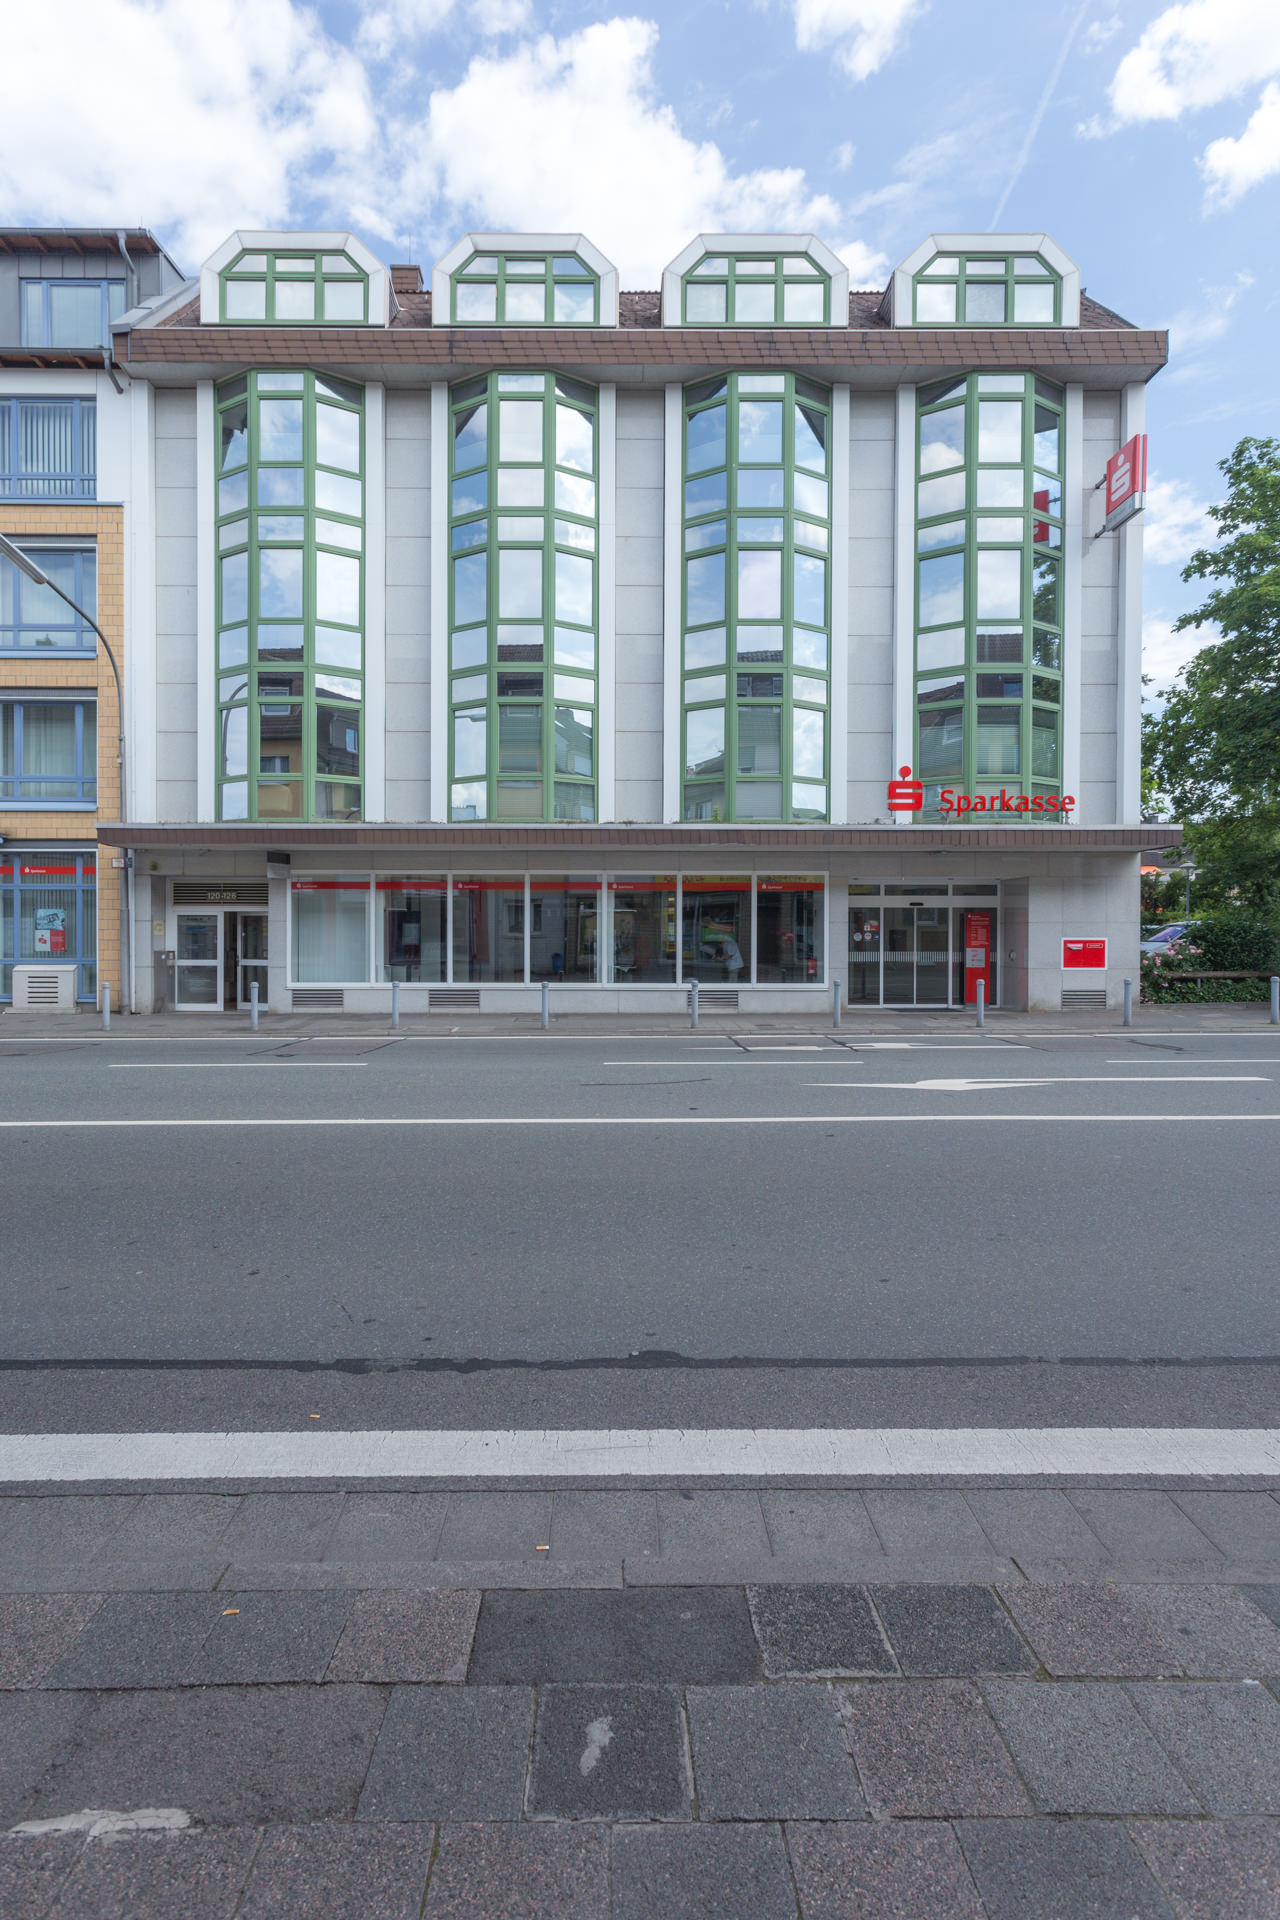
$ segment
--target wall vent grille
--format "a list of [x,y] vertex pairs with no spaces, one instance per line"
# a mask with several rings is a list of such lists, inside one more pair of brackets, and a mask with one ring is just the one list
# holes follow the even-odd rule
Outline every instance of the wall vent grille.
[[291,1002],[293,1011],[344,1011],[344,994],[342,988],[322,987],[301,987],[292,989]]
[[14,1011],[46,1009],[68,1012],[75,1011],[77,969],[75,964],[48,965],[18,965],[13,968],[12,985],[12,1003]]
[[1064,1011],[1076,1009],[1105,1009],[1107,1004],[1105,988],[1077,989],[1063,988],[1061,1004]]
[[444,987],[431,989],[428,996],[428,1011],[447,1010],[469,1010],[478,1012],[480,1008],[480,988],[452,988]]
[[699,1009],[737,1011],[739,1007],[739,992],[733,989],[714,989],[699,987]]

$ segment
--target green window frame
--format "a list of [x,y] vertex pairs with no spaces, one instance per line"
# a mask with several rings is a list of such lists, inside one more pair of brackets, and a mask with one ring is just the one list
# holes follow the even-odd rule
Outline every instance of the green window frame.
[[1038,255],[993,252],[936,254],[914,275],[912,320],[918,327],[1033,327],[1062,325],[1062,277]]
[[596,820],[598,768],[599,421],[597,389],[556,374],[504,372],[478,376],[453,387],[450,397],[450,735],[449,746],[451,820]]
[[514,252],[473,253],[450,277],[450,320],[455,324],[498,324],[538,326],[600,324],[600,276],[576,254],[545,249]]
[[821,821],[830,817],[831,396],[828,389],[798,375],[732,373],[685,387],[683,409],[681,814],[686,821],[746,820]]
[[221,820],[353,820],[362,818],[365,546],[364,389],[330,375],[286,370],[242,373],[217,388],[215,443],[216,529],[217,818]]
[[922,820],[948,818],[941,796],[945,790],[1026,800],[1019,813],[1040,815],[1062,792],[1063,485],[1065,469],[1065,415],[1062,389],[1031,374],[970,373],[917,390],[914,596],[916,696],[913,763],[926,791]]
[[759,253],[705,254],[683,275],[681,285],[681,319],[684,326],[763,326],[808,327],[831,324],[831,281],[829,273],[806,253]]
[[219,313],[223,325],[365,325],[369,319],[369,275],[345,252],[332,253],[317,249],[241,251],[219,276]]

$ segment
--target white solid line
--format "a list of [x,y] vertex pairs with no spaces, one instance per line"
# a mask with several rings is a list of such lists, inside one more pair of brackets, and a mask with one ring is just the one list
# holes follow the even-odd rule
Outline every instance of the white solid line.
[[827,1087],[854,1086],[861,1090],[920,1090],[965,1092],[995,1090],[1030,1090],[1059,1084],[1088,1084],[1097,1085],[1138,1084],[1167,1085],[1173,1083],[1205,1084],[1266,1082],[1271,1077],[1256,1075],[1222,1076],[1187,1075],[1153,1076],[1049,1076],[1037,1078],[1013,1078],[994,1076],[986,1078],[924,1079],[913,1082],[829,1082],[804,1084]]
[[1271,1476],[1280,1473],[1280,1429],[1083,1427],[1079,1428],[999,1428],[516,1430],[388,1430],[305,1432],[49,1433],[0,1436],[0,1482],[30,1482],[273,1478],[460,1477],[806,1476],[828,1477],[1096,1475]]
[[[555,1127],[776,1126],[894,1125],[931,1122],[960,1124],[1005,1123],[1021,1126],[1032,1124],[1211,1122],[1280,1120],[1280,1112],[1253,1113],[1077,1114],[1057,1113],[951,1114],[721,1116],[717,1115],[631,1116],[499,1116],[259,1117],[103,1119],[70,1118],[60,1119],[0,1120],[0,1130],[40,1130],[226,1128]],[[847,1085],[863,1091],[869,1083],[814,1083],[826,1087]]]
[[[721,1066],[755,1065],[765,1068],[779,1068],[793,1065],[812,1071],[816,1064],[808,1058],[796,1062],[777,1060],[753,1060],[748,1056],[743,1056],[734,1061],[677,1060],[655,1061],[614,1061],[608,1060],[598,1063],[603,1067],[621,1068],[644,1067],[658,1067]],[[833,1056],[833,1065],[846,1069],[864,1063],[839,1059]]]
[[230,1062],[108,1062],[109,1070],[232,1070],[263,1065],[272,1065],[289,1067],[322,1068],[340,1067],[349,1068],[368,1066],[366,1061],[348,1060],[319,1061],[279,1059],[269,1056]]

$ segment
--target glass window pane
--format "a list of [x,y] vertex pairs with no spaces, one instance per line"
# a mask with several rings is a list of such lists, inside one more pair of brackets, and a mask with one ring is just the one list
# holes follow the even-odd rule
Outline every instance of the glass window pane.
[[935,324],[954,324],[956,317],[956,286],[945,282],[938,284],[918,284],[916,290],[916,315],[918,323]]
[[486,618],[487,594],[487,555],[482,552],[457,557],[453,563],[454,601],[454,621],[458,624],[467,625]]
[[773,464],[782,461],[783,408],[781,402],[760,400],[740,400],[738,407],[739,457],[742,461],[763,464]]
[[919,625],[932,626],[963,619],[964,555],[957,553],[923,559],[919,563]]
[[962,403],[922,416],[920,424],[920,468],[922,474],[962,465],[964,457],[965,409]]
[[499,459],[504,462],[539,462],[543,456],[543,404],[539,401],[503,399],[499,401]]
[[452,820],[484,820],[487,816],[487,787],[483,781],[456,784],[452,787],[451,816]]
[[556,408],[556,464],[590,473],[594,466],[594,431],[591,417],[577,409],[559,403]]
[[460,410],[454,413],[454,469],[460,471],[484,464],[486,456],[487,405],[482,403],[473,408]]
[[784,289],[783,319],[788,323],[821,324],[824,319],[824,287],[820,282],[804,285],[787,284]]
[[332,775],[358,777],[360,772],[359,711],[352,708],[334,708],[322,705],[316,708],[316,773],[321,776]]
[[730,882],[686,876],[683,885],[682,916],[682,943],[685,978],[696,977],[701,981],[725,981],[733,983],[750,979],[750,924],[751,898],[750,881]]
[[296,982],[359,983],[369,979],[368,918],[369,887],[366,880],[293,882],[291,890],[292,920],[292,977]]
[[735,290],[734,317],[736,324],[773,324],[776,317],[776,292],[772,281],[757,285],[743,284],[740,279]]
[[[542,708],[538,705],[509,705],[498,708],[498,770],[499,774],[535,776],[540,775],[542,768]],[[540,803],[536,810],[541,811]]]
[[316,457],[320,464],[358,473],[360,469],[361,416],[357,413],[319,402],[316,407]]
[[1022,458],[1022,403],[1018,401],[980,400],[978,407],[978,458],[980,462],[1018,463]]
[[965,506],[966,490],[966,477],[962,470],[939,478],[921,481],[918,490],[918,512],[921,519],[944,513],[962,512]]
[[726,656],[726,629],[722,626],[695,633],[689,633],[685,639],[685,668],[694,669],[723,664]]
[[223,557],[220,562],[221,598],[220,612],[222,624],[232,624],[246,620],[248,613],[248,554],[242,553]]
[[778,878],[761,877],[757,883],[757,978],[760,983],[801,981],[822,982],[823,974],[825,886],[820,877],[783,876]]
[[595,484],[593,480],[573,474],[558,471],[555,476],[555,505],[558,511],[574,513],[587,517],[595,514]]
[[1047,284],[1020,284],[1015,286],[1013,318],[1017,324],[1052,324],[1054,317],[1054,285]]
[[277,280],[275,287],[275,318],[277,322],[310,321],[315,319],[315,287],[312,281]]
[[725,465],[726,455],[726,409],[723,405],[706,408],[689,416],[687,427],[687,471],[694,474]]
[[264,549],[258,553],[259,579],[259,612],[263,617],[300,618],[303,612],[303,553],[298,549]]
[[982,507],[1022,507],[1024,503],[1025,480],[1022,471],[982,470],[977,475],[976,484],[977,506]]
[[1061,624],[1059,564],[1055,559],[1036,557],[1033,568],[1033,607],[1035,619],[1055,626]]
[[225,472],[246,465],[248,458],[248,405],[246,400],[220,409],[221,457],[221,470]]
[[361,281],[327,281],[323,288],[324,318],[330,322],[363,322],[365,315],[365,287]]
[[285,399],[261,399],[259,403],[259,457],[266,461],[300,461],[303,456],[303,404],[301,400]]
[[782,709],[776,706],[759,706],[743,704],[738,709],[737,771],[741,774],[778,774],[781,770],[781,731]]
[[474,284],[459,284],[455,286],[455,312],[459,323],[488,323],[496,320],[497,312],[496,302],[497,290],[494,284],[481,282]]
[[455,516],[486,510],[488,503],[488,477],[486,472],[481,471],[465,478],[453,481],[451,499],[451,514]]
[[690,776],[719,774],[724,772],[725,737],[725,710],[721,707],[695,709],[686,714],[686,774]]
[[977,711],[976,742],[976,775],[980,780],[1016,776],[1020,773],[1020,708],[1015,705],[1005,707],[979,707]]
[[797,708],[793,712],[793,773],[796,777],[821,779],[825,776],[825,718],[823,714],[806,709]]
[[963,664],[965,652],[965,636],[962,627],[945,631],[919,635],[917,642],[917,665],[919,670],[926,671]]
[[963,709],[928,709],[918,715],[919,741],[919,777],[927,782],[960,778],[963,770]]
[[244,777],[248,770],[248,715],[246,706],[222,711],[220,716],[221,736],[221,775],[228,777]]
[[797,510],[825,518],[828,512],[828,488],[826,482],[807,474],[797,472],[794,477],[794,505]]
[[375,908],[378,977],[384,980],[443,982],[446,977],[446,929],[447,899],[444,879],[408,878],[402,880],[381,878],[376,881]]
[[623,876],[608,882],[609,934],[606,949],[609,981],[674,982],[676,975],[676,894],[674,881],[647,876]]
[[794,558],[794,619],[812,626],[826,626],[826,564],[824,560],[797,553]]
[[1006,317],[1006,289],[1002,280],[976,284],[971,283],[966,287],[965,310],[966,322],[970,324],[1002,324]]
[[722,284],[688,284],[685,289],[686,315],[688,322],[698,324],[723,324],[726,319],[726,287]]
[[230,320],[266,320],[266,280],[230,280],[224,281],[224,305],[226,317]]
[[361,617],[360,599],[361,565],[360,560],[321,550],[316,552],[316,613],[318,618],[347,625],[358,625]]
[[544,284],[512,285],[509,278],[505,294],[505,318],[508,324],[533,323],[543,323],[546,317],[546,292]]
[[593,285],[566,285],[558,282],[554,288],[554,321],[559,324],[579,324],[592,322],[595,317],[595,294]]
[[555,558],[555,616],[557,620],[585,626],[594,624],[593,588],[594,561],[587,557],[557,551]]
[[798,405],[795,409],[795,464],[826,473],[827,416],[819,410]]
[[1032,722],[1032,778],[1058,780],[1060,771],[1058,715],[1039,709],[1033,709]]
[[694,626],[723,620],[725,616],[725,556],[722,552],[691,557],[686,563],[687,624]]
[[1018,619],[1021,614],[1021,587],[1022,555],[1016,551],[983,549],[977,555],[976,617],[980,620]]
[[453,771],[456,778],[484,777],[487,766],[486,752],[487,722],[485,712],[455,713],[453,722],[454,744],[454,760]]
[[556,707],[554,715],[555,747],[555,771],[559,774],[568,774],[590,777],[593,772],[593,715],[590,709],[563,707]]
[[[781,553],[774,551],[738,552],[738,615],[744,619],[777,619],[781,612]],[[825,573],[824,562],[805,560],[806,565],[820,567]],[[797,557],[797,570],[802,561]]]
[[1060,468],[1060,417],[1054,410],[1036,403],[1034,422],[1034,458],[1036,466],[1046,469],[1055,474]]
[[506,549],[499,554],[499,617],[505,619],[540,618],[542,614],[542,586],[543,558],[541,552],[521,549]]

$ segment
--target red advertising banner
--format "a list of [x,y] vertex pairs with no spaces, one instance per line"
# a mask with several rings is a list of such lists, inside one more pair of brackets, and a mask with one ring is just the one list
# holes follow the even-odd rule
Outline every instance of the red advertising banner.
[[989,911],[966,911],[964,917],[964,991],[966,1004],[976,1004],[978,982],[983,981],[985,1003],[990,1004],[992,991],[991,968],[991,915]]
[[1138,433],[1125,443],[1106,463],[1104,526],[1109,529],[1122,523],[1142,507],[1146,488],[1147,452],[1147,435]]
[[1063,969],[1105,969],[1107,943],[1105,939],[1063,939]]

